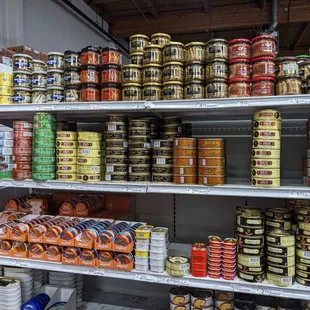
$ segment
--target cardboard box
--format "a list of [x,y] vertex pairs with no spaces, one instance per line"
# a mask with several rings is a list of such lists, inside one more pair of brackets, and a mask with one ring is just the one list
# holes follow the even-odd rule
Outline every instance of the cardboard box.
[[18,45],[20,46],[14,46],[8,47],[6,48],[14,52],[15,53],[27,54],[28,55],[33,57],[33,49],[29,47],[27,47],[23,45]]

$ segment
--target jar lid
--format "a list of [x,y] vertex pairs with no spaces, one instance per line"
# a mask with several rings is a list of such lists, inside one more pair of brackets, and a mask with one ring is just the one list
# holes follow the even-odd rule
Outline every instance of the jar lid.
[[126,83],[121,85],[124,87],[130,87],[131,86],[140,87],[143,85],[136,83]]
[[136,34],[131,36],[130,35],[129,40],[131,40],[135,38],[143,38],[149,40],[149,37],[143,34]]
[[157,48],[161,49],[163,48],[159,45],[155,44],[149,44],[145,46],[144,45],[144,50],[147,49],[153,48]]
[[228,44],[229,45],[235,44],[238,43],[243,43],[250,44],[251,42],[251,40],[244,38],[237,38],[239,39],[234,39],[229,41]]
[[294,56],[287,56],[283,57],[278,57],[276,58],[276,62],[287,61],[296,61],[296,57]]
[[138,52],[140,51],[136,52],[130,53],[130,56],[139,55],[143,55],[143,52],[142,51]]
[[210,79],[206,80],[206,84],[207,83],[222,82],[226,84],[227,84],[227,80],[222,78],[213,78],[215,79]]
[[112,64],[107,64],[102,66],[102,70],[109,69],[121,70],[121,66]]
[[86,47],[81,50],[81,53],[88,52],[88,51],[92,51],[98,53],[100,53],[100,51],[99,47],[95,46],[88,46]]
[[66,50],[64,53],[64,55],[73,54],[80,54],[80,51],[76,50]]
[[179,81],[167,81],[169,82],[165,82],[164,81],[163,86],[168,85],[178,85],[183,86],[183,83]]
[[205,43],[203,42],[190,42],[186,44],[185,47],[195,46],[199,45],[203,45],[204,47]]
[[63,91],[64,89],[64,87],[56,86],[50,86],[52,87],[47,87],[47,90],[56,90]]
[[172,41],[170,42],[165,44],[164,47],[171,46],[172,45],[176,45],[183,46],[184,48],[184,44],[182,42]]
[[14,54],[13,57],[13,58],[16,57],[22,57],[32,59],[34,58],[31,56],[30,55],[17,53],[18,54]]
[[103,83],[102,86],[102,88],[115,88],[120,89],[122,88],[120,84],[114,83]]
[[79,90],[80,89],[80,85],[69,85],[65,87],[65,91],[67,89],[75,89]]
[[163,33],[155,33],[151,35],[151,38],[159,36],[168,38],[170,41],[171,37],[169,34]]
[[260,57],[257,57],[252,59],[252,63],[259,61],[275,61],[275,57],[271,56],[264,56]]
[[46,92],[46,89],[38,88],[32,88],[32,92],[36,92],[34,91],[41,92]]
[[139,65],[133,64],[126,64],[128,65],[123,65],[123,69],[130,68],[134,68],[139,69],[143,68]]
[[277,80],[292,79],[296,79],[301,80],[301,77],[298,75],[292,75],[288,76],[278,77]]
[[64,70],[58,69],[51,69],[46,71],[48,72],[46,73],[52,73],[53,72],[63,74],[64,72]]
[[233,83],[244,82],[249,83],[252,81],[248,78],[231,78],[233,79],[229,79],[229,83]]
[[81,65],[81,70],[94,70],[99,72],[100,71],[100,67],[99,66],[91,65],[83,65],[82,67]]
[[193,80],[186,82],[185,85],[193,84],[197,84],[204,85],[204,82],[199,80]]
[[106,47],[102,49],[102,52],[109,51],[113,51],[120,52],[120,49],[119,48],[115,46],[110,46],[112,47]]
[[170,65],[178,65],[183,67],[183,63],[179,62],[168,62],[164,63],[163,67]]
[[13,87],[13,91],[26,91],[31,92],[31,89],[23,87]]
[[197,65],[204,66],[205,63],[204,62],[196,61],[191,61],[193,62],[188,62],[184,65],[186,66]]
[[215,39],[210,39],[209,42],[208,40],[206,44],[210,44],[219,42],[224,43],[228,44],[226,43],[229,42],[225,39],[221,38],[213,38]]
[[71,68],[65,68],[65,70],[63,71],[68,72],[72,71],[79,72],[80,72],[80,68],[73,67]]
[[101,87],[99,85],[91,83],[83,83],[82,85],[81,83],[81,88],[94,88],[98,89]]
[[155,64],[145,64],[147,65],[143,65],[142,68],[151,67],[156,67],[161,68],[162,66],[163,65]]
[[250,63],[250,59],[238,58],[239,59],[234,59],[229,61],[229,64],[238,63],[242,62],[249,63]]
[[265,81],[274,82],[275,80],[275,78],[271,77],[256,77],[252,79],[252,82],[256,82]]
[[47,75],[47,72],[45,71],[35,71],[37,72],[33,72],[32,75],[40,74],[43,75]]
[[[40,60],[34,59],[33,58],[33,63],[38,63],[39,64],[46,65],[46,62]],[[15,72],[16,72],[16,71],[15,70]]]
[[252,43],[258,40],[265,39],[267,39],[275,41],[275,37],[271,35],[259,35],[261,36],[257,36],[252,39]]
[[17,74],[21,74],[32,75],[32,73],[30,72],[18,70],[13,72],[15,73],[13,75],[15,76]]
[[299,59],[305,58],[310,59],[310,56],[308,55],[297,55],[296,58]]
[[214,62],[223,62],[227,63],[227,60],[222,58],[214,58],[214,59],[207,61],[206,64]]
[[46,56],[54,56],[52,55],[60,56],[64,56],[64,53],[58,52],[50,52],[46,54],[48,55]]
[[146,86],[155,86],[160,87],[163,85],[160,83],[148,82],[150,83],[145,83],[144,82],[143,87]]

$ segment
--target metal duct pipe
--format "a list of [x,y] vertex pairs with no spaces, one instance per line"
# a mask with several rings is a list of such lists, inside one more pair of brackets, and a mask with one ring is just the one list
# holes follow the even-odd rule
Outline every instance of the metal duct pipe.
[[269,32],[267,33],[271,33],[275,31],[278,25],[278,0],[272,0],[272,22],[267,31]]

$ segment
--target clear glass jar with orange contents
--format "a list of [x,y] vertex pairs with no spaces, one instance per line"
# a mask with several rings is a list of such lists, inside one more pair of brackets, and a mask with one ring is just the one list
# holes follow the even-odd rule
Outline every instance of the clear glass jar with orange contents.
[[259,57],[268,56],[275,57],[275,37],[271,35],[261,35],[252,39],[252,44],[251,48],[252,52],[252,59]]
[[275,61],[273,57],[264,56],[266,57],[262,57],[254,58],[252,61],[252,78],[259,77],[273,77],[274,79],[276,70]]
[[272,77],[257,77],[252,79],[251,96],[273,96],[275,93],[275,79]]
[[250,60],[248,59],[234,59],[229,62],[229,79],[238,78],[250,78]]
[[85,65],[92,65],[99,66],[100,64],[100,48],[96,46],[87,46],[81,50],[80,58],[80,62],[82,66]]
[[121,67],[116,65],[104,65],[103,67],[102,65],[101,78],[101,83],[116,83],[120,84],[121,82]]
[[80,79],[81,83],[89,83],[100,84],[100,71],[99,67],[95,66],[85,65],[87,66],[81,66]]
[[102,49],[101,60],[101,64],[104,65],[108,64],[121,65],[121,54],[120,50],[116,47],[107,47]]
[[96,84],[88,83],[86,83],[81,85],[81,100],[82,102],[93,101],[100,101],[100,86]]
[[251,91],[250,86],[251,86],[249,78],[234,78],[229,80],[229,97],[250,97],[251,93]]
[[122,99],[122,93],[120,84],[114,83],[106,83],[102,85],[101,94],[101,100],[104,101],[121,101]]
[[249,39],[241,38],[239,39],[235,39],[228,42],[228,48],[229,60],[238,59],[250,59],[251,57],[251,42]]

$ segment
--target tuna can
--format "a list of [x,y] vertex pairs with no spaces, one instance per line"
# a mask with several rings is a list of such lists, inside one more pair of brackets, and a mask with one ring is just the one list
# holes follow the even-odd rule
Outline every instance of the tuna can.
[[127,172],[122,172],[120,173],[113,173],[109,174],[111,173],[105,175],[105,181],[112,181],[117,182],[115,181],[124,182],[128,181],[128,176]]
[[156,148],[154,149],[153,150],[153,155],[156,156],[171,156],[171,157],[173,156],[173,152],[172,148]]
[[245,245],[245,246],[238,244],[238,253],[248,255],[263,255],[264,253],[264,247],[258,246],[251,246]]
[[131,165],[148,165],[146,164],[150,165],[152,161],[151,162],[151,157],[149,156],[129,156],[128,158],[130,166]]
[[238,270],[244,272],[257,273],[261,273],[265,271],[265,265],[262,265],[258,267],[249,267],[243,266],[243,265],[238,263]]
[[69,131],[59,131],[55,134],[57,135],[57,140],[60,141],[65,140],[76,141],[77,139],[77,132]]
[[129,176],[129,181],[132,182],[150,182],[151,180],[151,174],[149,173],[130,173]]
[[281,112],[276,110],[270,109],[264,109],[266,110],[261,110],[254,113],[253,118],[255,120],[281,120]]
[[179,174],[180,175],[195,175],[197,170],[197,168],[192,166],[186,166],[182,167],[180,166],[176,166],[174,167],[173,168],[173,173],[177,175]]
[[152,170],[153,174],[169,174],[173,173],[173,169],[172,165],[152,165]]
[[259,246],[264,246],[264,236],[253,236],[239,235],[238,238],[238,244],[241,245]]
[[281,120],[254,120],[252,123],[252,129],[255,130],[277,130],[281,131],[282,125],[282,124]]
[[128,141],[126,140],[116,140],[118,139],[111,140],[107,140],[106,138],[105,143],[105,147],[108,148],[128,148]]
[[211,148],[223,148],[225,147],[225,143],[224,139],[220,138],[221,139],[198,139],[198,149]]
[[55,140],[51,140],[37,139],[35,138],[33,142],[33,147],[36,148],[54,148],[56,147],[56,143]]
[[310,245],[310,238],[309,236],[305,236],[297,234],[296,236],[296,240],[303,244]]
[[265,274],[264,272],[258,273],[250,272],[238,271],[238,277],[246,281],[254,283],[258,283],[262,282],[265,278]]
[[278,220],[274,220],[267,218],[266,219],[266,229],[274,230],[276,229],[280,230],[289,231],[291,230],[291,221]]
[[121,123],[125,123],[127,121],[127,117],[121,114],[111,114],[106,116],[105,120],[108,124],[109,122],[113,123],[116,122]]
[[80,141],[79,139],[78,143],[78,147],[81,149],[93,149],[97,150],[101,148],[101,143],[98,141]]
[[305,265],[297,263],[296,266],[296,270],[299,269],[301,271],[307,272],[309,275],[310,271],[310,265]]
[[224,301],[218,300],[215,298],[215,309],[218,310],[225,310],[225,309],[229,310],[233,310],[234,308],[234,301],[232,301],[222,300]]
[[271,219],[280,220],[290,220],[292,217],[292,213],[290,209],[286,208],[267,208],[265,211],[265,216],[271,218]]
[[39,123],[34,123],[33,128],[34,132],[41,130],[48,131],[53,131],[55,132],[57,128],[57,127],[56,123],[52,122],[43,122],[43,121]]
[[13,173],[13,179],[18,180],[31,179],[32,177],[32,171],[22,171],[14,170]]
[[224,185],[226,182],[226,177],[224,176],[200,176],[199,174],[198,179],[198,184],[201,185]]
[[36,156],[50,156],[55,155],[56,151],[55,148],[40,147],[40,148],[38,147],[33,149],[33,155]]
[[68,164],[64,165],[60,165],[58,164],[56,168],[56,171],[61,174],[64,173],[68,174],[69,173],[75,173],[77,172],[77,168],[76,165],[70,165]]
[[212,306],[213,304],[213,295],[211,291],[201,289],[197,289],[191,293],[191,305],[199,309],[204,309]]
[[[21,163],[15,162],[14,167],[15,170],[21,171],[25,170],[23,171],[28,171],[32,170],[32,166],[31,162],[27,163]],[[8,168],[7,166],[6,168]],[[13,168],[12,166],[11,168]]]
[[173,183],[180,184],[197,184],[197,175],[173,175]]
[[63,181],[77,181],[77,178],[76,173],[57,173],[56,176],[56,180]]
[[14,156],[19,155],[32,155],[32,148],[26,147],[13,147],[13,153],[11,148],[7,149],[8,148],[0,148],[0,154],[3,155],[12,155],[14,152]]
[[310,223],[298,222],[298,228],[299,228],[305,231],[308,231],[309,233],[305,233],[303,234],[308,235],[310,233]]
[[71,141],[57,140],[56,143],[57,149],[76,149],[77,145],[77,142],[75,141]]
[[82,174],[77,174],[77,180],[81,182],[100,182],[101,180],[101,174],[94,174],[90,175]]
[[225,155],[225,150],[223,148],[213,149],[209,148],[211,149],[198,149],[198,158],[213,157],[224,157]]
[[[14,130],[14,137],[13,135],[14,140],[23,139],[32,139],[33,135],[33,131],[25,130]],[[6,139],[8,138],[3,138]]]
[[201,167],[205,167],[224,166],[225,164],[225,158],[223,157],[219,157],[221,158],[198,158],[198,166]]
[[56,160],[54,156],[33,156],[32,158],[32,162],[33,164],[44,165],[50,165],[54,163],[55,163]]
[[106,166],[105,172],[106,171],[107,173],[114,172],[118,173],[122,173],[126,172],[127,174],[127,166],[128,168],[127,164],[122,164],[124,165],[110,165]]
[[198,175],[201,176],[225,176],[226,174],[225,168],[223,167],[199,167],[198,170]]
[[267,272],[269,272],[272,274],[280,275],[283,276],[287,276],[291,277],[295,276],[295,266],[281,266],[269,264],[267,266]]
[[277,230],[270,233],[266,236],[266,241],[268,245],[274,246],[287,247],[291,246],[295,246],[295,239],[294,235],[290,234],[290,233],[278,230]]
[[280,159],[275,159],[257,158],[252,158],[251,165],[252,163],[252,168],[266,169],[267,168],[272,169],[281,167],[280,166]]
[[78,165],[77,168],[77,172],[80,174],[97,174],[101,172],[101,166],[99,165],[93,165],[95,166],[89,165]]
[[264,255],[259,256],[253,255],[249,255],[239,254],[238,252],[238,263],[239,263],[244,266],[249,267],[258,267],[265,264],[265,259]]
[[196,148],[197,144],[197,140],[194,138],[178,138],[174,140],[174,146],[179,147],[185,147]]
[[96,157],[100,157],[101,155],[101,151],[100,149],[96,150],[90,149],[80,149],[79,147],[77,154],[80,157],[92,157],[92,158]]
[[136,128],[149,129],[150,125],[150,122],[148,120],[140,119],[132,119],[130,120],[129,121],[129,128]]
[[102,135],[101,133],[93,132],[78,132],[78,140],[81,141],[96,141],[100,142],[102,139]]
[[145,165],[129,165],[128,170],[129,173],[149,173],[150,169],[151,169],[151,165],[147,165],[149,164]]
[[154,149],[161,148],[166,148],[171,149],[173,146],[173,140],[166,140],[160,139],[156,139],[154,140],[153,141],[153,147]]
[[[106,154],[106,156],[126,156],[128,152],[127,148],[106,148],[105,152]],[[146,154],[139,154],[139,156],[142,155],[142,156]]]
[[136,136],[134,137],[145,136],[150,136],[150,132],[151,133],[149,129],[134,128],[130,127],[129,128],[129,137]]
[[169,182],[169,183],[173,182],[173,175],[171,174],[159,174],[153,173],[152,176],[152,181],[155,182]]
[[301,214],[297,214],[297,219],[299,222],[308,223],[310,222],[310,217],[308,216],[303,215]]
[[264,225],[264,216],[262,215],[256,215],[254,216],[241,213],[243,214],[237,214],[237,224],[240,226],[246,226],[255,227],[259,226],[259,227]]
[[76,157],[60,157],[58,155],[56,160],[57,164],[64,165],[75,165],[77,164],[77,160]]
[[305,279],[310,280],[310,273],[299,269],[296,269],[296,275],[301,278]]
[[33,164],[32,169],[33,173],[41,172],[44,173],[54,173],[55,171],[55,165]]
[[186,305],[190,303],[190,299],[191,297],[189,288],[183,287],[175,287],[171,289],[170,290],[170,302],[175,305]]
[[267,168],[262,169],[252,168],[252,177],[265,178],[280,178],[280,169],[265,169]]
[[270,158],[280,159],[280,150],[276,150],[258,149],[252,149],[252,159],[263,159],[261,158],[272,159]]
[[[127,156],[106,156],[105,158],[105,162],[107,165],[118,164],[116,165],[122,164],[126,164],[128,163],[128,159]],[[140,159],[140,157],[137,157],[137,159]],[[140,162],[136,163],[139,164],[140,164]],[[149,157],[148,160],[149,161],[150,161]],[[144,160],[143,157],[142,160]],[[78,160],[79,162],[79,159]]]
[[165,156],[153,156],[152,161],[153,165],[171,165],[173,164],[173,160],[172,158],[168,156],[169,157]]
[[247,236],[259,236],[264,235],[265,230],[264,227],[264,226],[255,227],[247,226],[241,226],[237,225],[236,229],[238,233],[240,233]]
[[281,147],[281,140],[259,140],[253,139],[252,143],[252,147],[256,149],[262,149],[279,150]]
[[40,130],[35,132],[35,138],[38,139],[55,140],[56,138],[56,133],[53,131],[44,131]]
[[36,172],[38,173],[33,173],[32,175],[32,179],[36,181],[42,181],[55,180],[56,176],[55,173],[48,173]]
[[273,254],[283,256],[295,256],[295,247],[293,246],[285,247],[281,247],[277,246],[267,245],[266,250],[271,254]]
[[286,266],[294,266],[295,264],[295,257],[293,256],[281,256],[272,254],[268,252],[267,253],[267,258],[266,256],[267,262],[267,263],[279,265]]
[[275,179],[263,178],[253,178],[252,176],[252,186],[259,187],[280,187],[280,179],[274,178]]
[[108,140],[125,140],[127,138],[127,134],[124,132],[105,132],[105,138],[106,142]]
[[57,149],[56,152],[57,157],[76,157],[77,155],[77,150],[75,149]]
[[253,139],[260,140],[281,140],[281,131],[275,130],[253,130]]
[[[192,157],[174,157],[173,160],[173,165],[176,166],[197,166],[197,159]],[[155,164],[161,164],[159,163],[155,162],[157,163]]]
[[180,136],[182,134],[179,132],[164,132],[162,136],[163,136],[163,139],[171,139],[171,140],[175,139],[175,138]]
[[267,282],[274,285],[282,287],[289,287],[293,285],[294,277],[292,276],[287,276],[277,275],[270,272],[267,272]]

